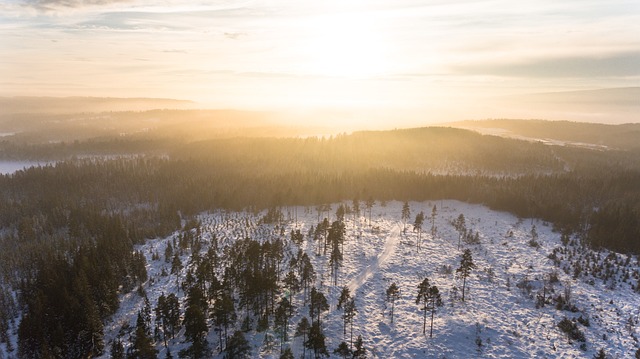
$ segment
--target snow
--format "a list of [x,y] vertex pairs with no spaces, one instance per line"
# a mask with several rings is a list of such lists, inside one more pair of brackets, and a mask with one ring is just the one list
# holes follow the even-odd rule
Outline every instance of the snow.
[[44,162],[22,161],[0,161],[0,174],[12,174],[18,171],[23,170],[34,167],[44,166],[52,163],[50,162]]
[[[410,202],[412,218],[421,210],[426,214],[421,249],[416,248],[417,234],[409,224],[404,234],[401,218],[402,202],[392,202],[374,206],[371,227],[364,212],[354,221],[353,214],[346,214],[347,239],[344,245],[344,259],[337,286],[332,285],[327,255],[315,256],[316,244],[307,235],[309,228],[317,223],[317,213],[309,207],[297,207],[298,222],[290,220],[285,224],[284,235],[272,225],[258,224],[260,215],[246,212],[216,212],[200,214],[203,240],[208,241],[217,235],[221,256],[225,246],[239,238],[249,237],[258,240],[284,238],[291,253],[297,252],[297,246],[289,241],[289,230],[299,228],[306,238],[301,247],[310,256],[318,277],[316,285],[327,297],[332,309],[323,314],[323,325],[330,354],[343,339],[342,311],[335,308],[340,291],[345,284],[355,297],[358,311],[354,323],[354,339],[361,334],[370,358],[530,358],[590,358],[602,347],[611,357],[630,357],[635,353],[640,297],[627,282],[618,281],[614,289],[604,280],[587,276],[574,278],[559,267],[571,264],[564,258],[558,268],[549,257],[554,248],[562,247],[559,233],[554,233],[549,225],[534,219],[520,219],[508,213],[492,211],[485,206],[454,201]],[[170,264],[164,261],[164,251],[171,237],[151,240],[139,247],[147,255],[149,278],[145,290],[153,308],[161,294],[175,293],[184,301],[184,293],[177,287],[175,275],[161,276],[162,268],[170,273]],[[427,336],[422,334],[423,313],[415,302],[417,286],[425,276],[440,289],[444,304],[435,314],[433,339],[428,336],[429,318],[427,318]],[[142,298],[134,291],[121,297],[121,308],[105,327],[106,352],[104,358],[108,357],[109,341],[115,338],[123,324],[135,325],[136,314],[143,306]],[[554,303],[536,309],[536,296],[551,272],[557,272],[558,282],[549,285],[555,297],[564,293],[566,287],[571,287],[572,303],[580,310],[576,313],[556,309]],[[586,335],[586,352],[578,342],[571,343],[556,325],[563,318],[577,318],[581,316],[590,318],[590,326],[577,325]],[[296,309],[290,324],[290,345],[296,357],[302,354],[302,339],[293,337],[296,323],[309,311],[303,304],[302,293],[292,298]],[[455,275],[464,248],[471,250],[476,267],[468,278],[464,303],[460,299],[463,280]],[[480,244],[458,246],[458,233],[450,223],[460,214],[464,214],[467,228],[479,234]],[[265,334],[253,331],[246,334],[253,348],[252,356],[279,358],[278,338],[272,350],[263,346]],[[389,310],[385,302],[385,290],[395,281],[401,290],[401,298],[396,302],[394,323],[390,323]],[[174,356],[187,345],[181,332],[170,344]],[[215,355],[219,356],[217,334],[211,325],[208,339]],[[534,224],[538,235],[539,248],[529,245]],[[436,204],[435,233],[431,233],[431,208]],[[637,260],[633,258],[626,270],[638,270]],[[183,264],[187,264],[190,253],[186,251],[182,257]],[[162,343],[157,343],[161,358],[165,356]],[[160,253],[160,260],[151,260],[154,252]],[[290,219],[293,212],[283,209]],[[602,252],[604,258],[610,252]],[[346,339],[349,344],[349,328]],[[632,325],[626,324],[631,317]]]
[[380,265],[385,263],[392,254],[394,253],[400,237],[400,228],[397,224],[386,238],[383,252],[378,256],[373,258],[368,266],[365,267],[355,278],[351,279],[347,285],[351,293],[355,293],[374,273],[378,272]]

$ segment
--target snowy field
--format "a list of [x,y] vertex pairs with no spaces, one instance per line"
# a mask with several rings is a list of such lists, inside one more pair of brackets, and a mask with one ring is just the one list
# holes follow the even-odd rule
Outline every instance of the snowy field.
[[[286,219],[283,230],[273,225],[258,224],[263,214],[217,212],[200,215],[201,235],[206,242],[217,236],[221,256],[225,245],[245,236],[261,241],[280,237],[285,241],[290,257],[299,250],[289,239],[290,230],[298,228],[306,235],[301,247],[309,256],[318,275],[316,285],[327,296],[331,309],[322,316],[327,348],[332,357],[339,357],[333,351],[343,339],[342,311],[335,308],[341,287],[348,286],[354,295],[358,312],[354,321],[354,338],[362,334],[369,358],[591,358],[601,347],[613,358],[632,358],[638,346],[636,331],[640,309],[640,295],[633,290],[638,270],[637,259],[615,254],[609,256],[627,264],[616,269],[615,278],[607,281],[592,276],[586,271],[574,277],[573,265],[566,254],[586,253],[586,249],[574,241],[563,245],[560,233],[554,233],[549,225],[537,220],[521,219],[507,213],[493,211],[483,206],[454,201],[410,202],[411,216],[405,234],[401,218],[402,202],[377,203],[373,206],[370,226],[368,210],[362,209],[360,215],[347,214],[343,264],[337,286],[332,285],[328,256],[315,256],[317,244],[308,235],[309,228],[327,215],[332,222],[339,204],[332,204],[332,210],[319,214],[314,207],[297,207],[297,223],[293,208],[282,208]],[[154,309],[159,295],[174,292],[179,296],[184,310],[184,293],[177,287],[175,275],[161,276],[162,269],[169,272],[171,267],[162,254],[173,237],[151,240],[141,247],[147,257],[149,278],[144,288]],[[435,314],[433,338],[429,338],[429,317],[426,336],[422,334],[423,313],[416,303],[417,286],[426,277],[441,290],[443,304]],[[121,297],[121,308],[105,327],[105,358],[109,358],[109,343],[127,322],[134,329],[137,312],[142,308],[143,299],[134,291]],[[302,356],[302,339],[293,337],[295,326],[308,311],[301,292],[294,297],[295,313],[290,322],[290,338],[286,345],[291,347],[296,358]],[[252,346],[252,357],[278,358],[280,344],[267,348],[264,338],[267,333],[251,331],[246,334]],[[470,248],[476,267],[467,279],[465,302],[461,301],[462,278],[456,276],[462,251]],[[587,342],[570,341],[557,325],[565,317],[569,319],[588,319],[587,325],[576,322]],[[463,242],[458,249],[459,233],[451,223],[462,214],[467,230],[480,240],[476,245]],[[389,307],[385,300],[385,291],[393,281],[400,287],[401,298],[395,304],[394,324],[390,322]],[[420,210],[425,214],[420,250],[416,245],[418,234],[411,225]],[[558,309],[551,298],[568,295],[575,311]],[[170,341],[171,352],[176,357],[179,350],[186,347],[182,330],[176,339]],[[211,323],[208,339],[214,354],[219,358],[218,336]],[[564,248],[555,263],[549,256],[555,248]],[[187,251],[182,257],[184,277],[190,255]],[[548,302],[544,306],[536,305],[538,295],[544,295]],[[165,358],[164,346],[158,342],[159,358]],[[432,229],[432,207],[436,205],[435,221]],[[629,281],[620,280],[624,273],[631,274]],[[610,252],[600,252],[597,258],[604,259]],[[153,253],[160,253],[160,259],[152,260]]]
[[14,173],[20,170],[24,170],[32,167],[45,166],[51,162],[44,162],[22,161],[0,161],[0,173],[5,175]]

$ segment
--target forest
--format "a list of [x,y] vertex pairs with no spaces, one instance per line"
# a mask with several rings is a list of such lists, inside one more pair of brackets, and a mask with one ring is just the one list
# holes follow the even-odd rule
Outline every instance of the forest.
[[[0,303],[0,342],[7,342],[9,329],[19,318],[17,347],[11,350],[20,358],[77,358],[104,354],[105,346],[102,336],[104,322],[119,308],[118,295],[138,289],[147,279],[145,258],[134,246],[183,228],[186,237],[195,226],[194,219],[200,212],[218,210],[245,210],[251,213],[272,208],[276,217],[264,220],[277,223],[279,210],[291,206],[316,206],[344,201],[419,201],[449,199],[481,204],[525,218],[538,218],[552,223],[555,231],[577,236],[590,246],[633,255],[640,255],[640,166],[635,149],[599,150],[569,146],[558,146],[478,134],[472,131],[440,127],[401,130],[358,132],[327,137],[244,137],[224,136],[188,142],[168,137],[151,138],[103,137],[60,143],[5,139],[0,144],[3,158],[12,158],[17,153],[39,154],[57,152],[65,160],[0,176]],[[244,268],[251,273],[226,273],[224,278],[240,290],[240,305],[253,309],[257,318],[281,315],[286,323],[287,303],[277,302],[272,288],[248,285],[247,278],[265,284],[279,282],[260,279],[257,274],[277,276],[271,249],[248,239],[229,249],[229,260],[251,260],[227,268]],[[224,305],[226,292],[217,286],[221,273],[206,278],[207,270],[196,265],[194,275],[201,269],[203,276],[185,287],[188,303],[184,321],[192,323],[190,338],[195,347],[180,357],[206,357],[206,346],[199,348],[198,318],[209,310],[203,307],[203,299]],[[317,335],[322,309],[322,304],[312,309],[308,331]],[[194,238],[183,238],[174,244],[188,248],[199,245]],[[223,328],[229,312],[214,310],[216,321]],[[140,313],[140,341],[151,327]],[[163,331],[172,333],[169,312]],[[127,357],[149,358],[151,354],[130,353]],[[306,288],[313,304],[314,288]],[[207,263],[196,257],[194,263]]]

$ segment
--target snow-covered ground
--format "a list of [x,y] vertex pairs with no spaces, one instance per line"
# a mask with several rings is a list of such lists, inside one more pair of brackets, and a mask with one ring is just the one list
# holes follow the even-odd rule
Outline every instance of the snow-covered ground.
[[[401,218],[402,202],[391,202],[373,207],[371,227],[364,209],[359,218],[346,214],[347,237],[344,247],[344,259],[337,286],[333,286],[327,257],[313,254],[316,244],[307,234],[311,226],[317,224],[318,214],[315,209],[302,207],[297,208],[298,221],[288,220],[283,234],[272,225],[258,225],[261,214],[214,212],[200,215],[202,235],[206,242],[216,235],[220,249],[239,238],[249,237],[258,240],[282,237],[293,254],[298,247],[289,241],[289,230],[299,228],[306,236],[301,248],[309,254],[318,276],[316,285],[327,297],[332,308],[322,316],[328,351],[335,357],[333,351],[343,339],[342,311],[335,308],[341,287],[348,286],[356,298],[357,313],[354,323],[354,338],[362,334],[369,357],[378,358],[591,358],[601,347],[613,358],[632,358],[639,344],[635,340],[640,307],[640,297],[627,282],[618,280],[616,285],[588,275],[573,276],[571,264],[564,256],[557,267],[549,256],[555,248],[563,248],[559,233],[554,233],[549,225],[537,220],[520,219],[508,213],[492,211],[486,207],[454,201],[410,202],[411,223],[419,211],[425,212],[421,249],[416,246],[417,234],[409,223],[404,234]],[[147,255],[149,279],[144,288],[153,308],[161,294],[174,292],[184,300],[184,293],[177,288],[175,275],[161,276],[162,269],[170,273],[170,264],[164,261],[164,250],[173,237],[149,241],[139,248]],[[416,303],[417,285],[426,277],[440,289],[444,304],[435,314],[433,338],[429,338],[429,319],[427,319],[427,336],[422,334],[423,313]],[[134,291],[121,297],[121,308],[105,327],[106,354],[102,357],[108,358],[109,341],[116,337],[124,323],[134,327],[137,313],[143,305],[143,299]],[[589,319],[589,326],[576,324],[586,337],[586,344],[581,348],[581,342],[570,342],[556,324],[565,317],[573,319],[581,316]],[[465,301],[461,301],[462,279],[456,276],[462,251],[470,248],[476,266],[467,281]],[[293,300],[296,310],[290,324],[290,345],[296,357],[302,355],[302,339],[293,337],[295,326],[308,309],[302,306],[302,294],[297,294]],[[252,357],[279,357],[279,344],[269,350],[263,347],[265,334],[253,331],[246,334],[252,346]],[[537,309],[536,298],[546,282],[545,298],[569,294],[577,312],[556,309],[554,301]],[[480,238],[480,244],[462,244],[458,250],[459,234],[450,222],[464,214],[467,229]],[[394,324],[390,323],[389,308],[385,300],[385,291],[393,281],[400,287],[401,295],[395,306]],[[173,356],[186,346],[182,333],[170,343]],[[211,324],[208,340],[217,356],[218,336]],[[621,271],[638,271],[637,259],[632,257]],[[431,212],[436,204],[435,229],[432,235]],[[166,355],[162,343],[157,344],[160,359]],[[530,245],[534,225],[538,246]],[[333,204],[330,221],[334,220],[338,204]],[[567,253],[581,248],[567,244]],[[187,250],[182,259],[186,265],[189,255]],[[294,214],[283,209],[286,217],[291,218]],[[152,260],[153,253],[159,253],[160,259]],[[622,261],[626,256],[613,254]],[[558,280],[549,281],[550,275]]]
[[32,167],[45,166],[51,163],[51,162],[18,161],[0,161],[0,174],[12,174],[20,170],[28,169]]

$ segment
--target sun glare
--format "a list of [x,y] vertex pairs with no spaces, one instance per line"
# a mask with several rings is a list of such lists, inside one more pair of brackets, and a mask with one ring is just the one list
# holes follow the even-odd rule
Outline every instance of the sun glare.
[[386,51],[387,45],[383,34],[376,25],[374,18],[362,14],[346,13],[318,17],[307,24],[309,28],[309,35],[303,46],[306,63],[303,70],[313,75],[349,77],[370,77],[383,74],[388,71],[389,64],[386,59]]

